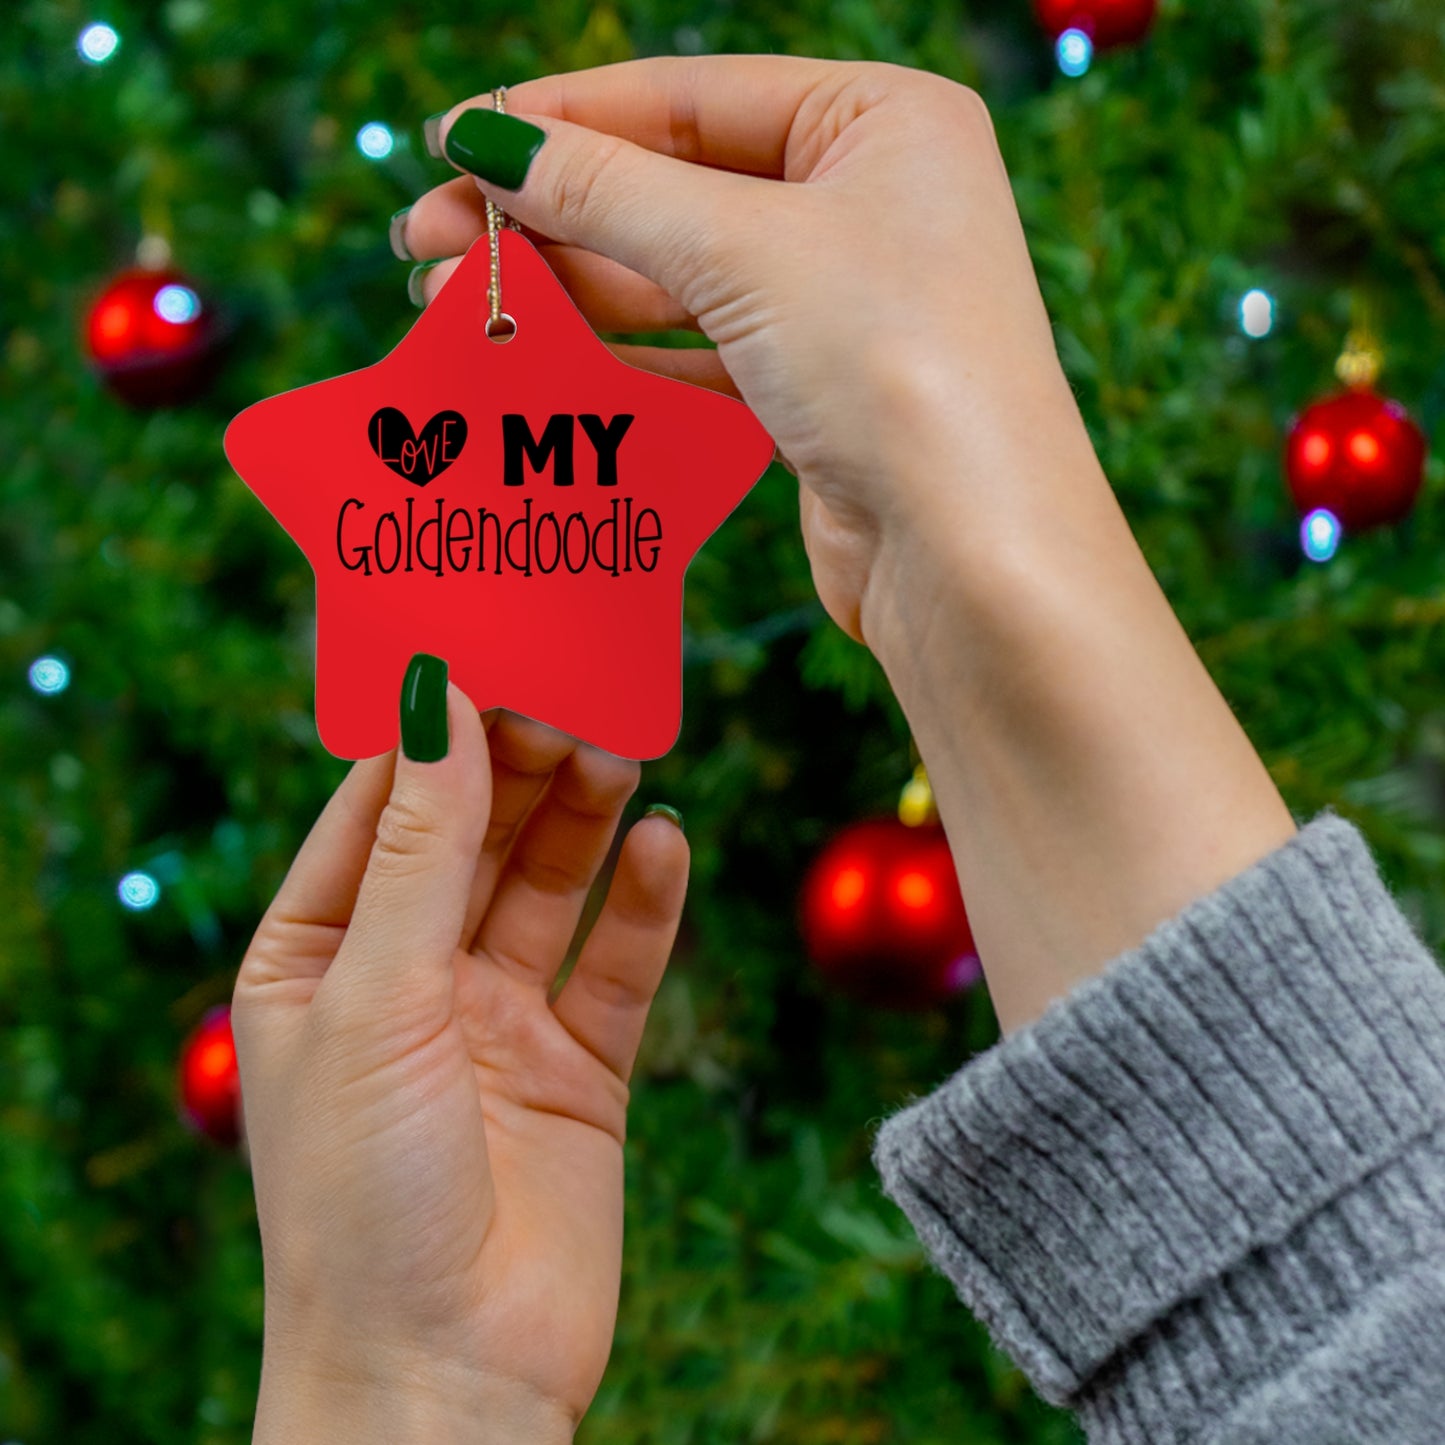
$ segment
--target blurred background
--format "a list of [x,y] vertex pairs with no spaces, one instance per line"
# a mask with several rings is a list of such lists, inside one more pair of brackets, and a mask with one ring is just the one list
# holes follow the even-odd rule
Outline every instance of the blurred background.
[[[636,56],[758,50],[903,62],[968,82],[990,101],[1068,373],[1105,464],[1154,569],[1298,817],[1330,806],[1362,825],[1411,917],[1434,946],[1445,940],[1445,522],[1439,461],[1421,455],[1445,403],[1445,18],[1437,0],[1162,0],[923,0],[165,0],[7,0],[0,36],[0,1404],[0,1440],[26,1445],[236,1445],[249,1440],[261,1349],[262,1265],[221,1014],[249,935],[343,766],[319,746],[312,719],[313,579],[307,563],[224,462],[223,425],[252,400],[378,360],[416,317],[386,238],[388,215],[452,172],[422,148],[421,119],[499,83]],[[880,1191],[867,1154],[874,1124],[997,1038],[917,789],[909,733],[875,664],[816,607],[797,530],[796,482],[775,467],[705,548],[687,577],[684,733],[669,756],[648,765],[631,817],[655,799],[682,809],[695,854],[683,939],[649,1027],[630,1126],[626,1269],[614,1360],[581,1439],[635,1445],[860,1442],[1062,1445],[1079,1437],[988,1344]]]

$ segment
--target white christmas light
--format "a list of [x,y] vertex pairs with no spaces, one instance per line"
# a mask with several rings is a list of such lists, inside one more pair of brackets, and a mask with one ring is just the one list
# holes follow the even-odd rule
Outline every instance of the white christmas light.
[[1301,525],[1301,544],[1303,552],[1309,560],[1320,563],[1330,560],[1337,552],[1342,534],[1342,527],[1337,517],[1327,509],[1320,508],[1308,513]]
[[116,53],[120,42],[118,34],[114,28],[104,23],[93,23],[83,29],[77,40],[77,50],[81,57],[90,64],[99,65],[104,64]]
[[1258,339],[1268,335],[1274,327],[1275,300],[1268,293],[1260,289],[1252,289],[1242,297],[1239,308],[1240,326],[1244,333],[1252,338]]
[[44,656],[33,662],[28,671],[28,679],[31,686],[35,691],[43,695],[55,695],[61,693],[68,687],[70,680],[70,669],[61,659],[51,656]]
[[132,911],[143,911],[152,907],[160,898],[160,886],[156,879],[146,872],[134,871],[125,875],[120,881],[117,888],[118,897],[123,906]]
[[1084,75],[1091,66],[1094,50],[1092,41],[1087,33],[1077,28],[1069,28],[1060,35],[1056,43],[1056,57],[1060,70],[1067,76],[1074,78]]
[[360,152],[371,160],[381,160],[390,155],[394,147],[394,137],[390,128],[383,123],[374,121],[366,124],[357,132],[356,143]]
[[190,287],[178,284],[169,284],[159,288],[152,305],[156,313],[162,320],[174,324],[183,324],[192,320],[199,315],[202,308],[200,298]]

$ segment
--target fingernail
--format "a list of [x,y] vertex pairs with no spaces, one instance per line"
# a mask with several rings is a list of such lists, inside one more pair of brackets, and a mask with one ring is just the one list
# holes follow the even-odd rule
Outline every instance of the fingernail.
[[685,833],[683,818],[679,810],[669,805],[658,803],[653,803],[646,808],[644,816],[649,817],[655,815],[665,816],[681,831]]
[[422,128],[425,147],[428,153],[436,159],[444,159],[440,137],[440,125],[446,114],[445,110],[424,119]]
[[391,216],[389,224],[389,244],[394,255],[401,261],[412,261],[416,259],[410,252],[407,246],[405,236],[407,219],[411,207],[407,206],[397,211]]
[[438,264],[438,260],[430,260],[415,266],[408,276],[407,287],[407,294],[412,303],[419,308],[426,306],[426,298],[422,283],[425,273]]
[[431,762],[445,758],[449,748],[447,705],[448,666],[444,659],[418,652],[410,661],[402,684],[400,716],[402,752],[412,761]]
[[445,143],[445,157],[459,167],[505,189],[516,190],[523,184],[532,161],[547,136],[542,129],[526,121],[486,108],[472,108],[461,113],[448,131]]

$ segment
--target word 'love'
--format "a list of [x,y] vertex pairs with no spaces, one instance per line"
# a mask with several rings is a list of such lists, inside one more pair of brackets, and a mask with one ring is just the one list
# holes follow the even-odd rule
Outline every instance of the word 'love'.
[[407,417],[397,408],[388,406],[378,409],[368,423],[368,438],[375,455],[392,471],[418,486],[424,486],[446,469],[458,458],[466,441],[468,428],[464,417],[452,409],[436,413],[426,424],[418,437]]

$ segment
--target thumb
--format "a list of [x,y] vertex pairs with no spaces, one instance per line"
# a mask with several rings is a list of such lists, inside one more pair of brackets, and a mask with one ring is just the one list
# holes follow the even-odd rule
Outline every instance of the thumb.
[[418,653],[407,667],[401,697],[401,742],[389,796],[378,820],[375,836],[347,932],[329,972],[343,992],[362,991],[394,1016],[420,1008],[431,1018],[437,1005],[450,1006],[453,956],[458,948],[476,866],[491,811],[491,774],[485,730],[479,714],[459,688],[449,684],[444,660]]
[[704,304],[693,295],[700,281],[715,274],[723,257],[739,250],[739,219],[755,212],[769,182],[665,156],[621,138],[549,116],[501,114],[483,104],[454,111],[443,120],[440,131],[441,151],[450,162],[475,176],[483,192],[516,221],[544,237],[599,253],[656,282],[696,315]]

